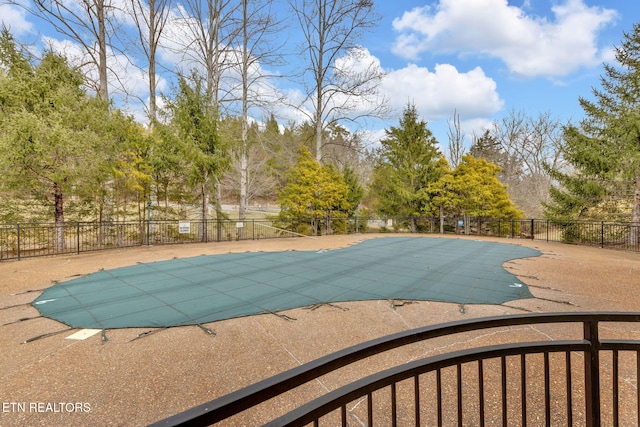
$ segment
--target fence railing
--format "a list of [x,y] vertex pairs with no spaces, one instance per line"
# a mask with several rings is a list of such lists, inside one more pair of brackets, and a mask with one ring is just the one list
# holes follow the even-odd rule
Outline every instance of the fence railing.
[[[320,221],[305,219],[285,222],[267,219],[233,220],[214,220],[110,222],[78,222],[59,225],[48,223],[0,224],[0,260],[84,252],[138,246],[221,241],[265,239],[306,235],[341,234],[345,233],[410,232],[410,218],[395,218],[384,220],[362,218],[325,220]],[[421,217],[412,219],[418,233],[447,233],[531,239],[590,245],[636,251],[640,251],[640,223],[620,223],[585,221],[563,222],[533,219],[498,219],[476,218],[469,219],[447,218],[442,222],[439,218]]]
[[268,239],[298,235],[287,230],[276,227],[273,221],[267,220],[232,221],[226,220],[218,220],[200,221],[196,220],[182,221],[152,221],[85,223],[81,222],[59,225],[47,223],[18,224],[0,225],[0,260],[52,255],[71,254],[93,251],[150,245],[160,245],[222,241]]
[[[538,329],[549,327],[554,335],[562,335],[562,339],[531,342],[516,342],[502,337],[501,341],[510,343],[463,349],[402,363],[332,390],[265,424],[270,426],[373,425],[422,425],[577,425],[581,426],[620,425],[640,425],[640,394],[637,389],[640,367],[640,341],[626,339],[637,330],[640,313],[562,313],[503,316],[460,321],[409,330],[373,340],[328,355],[158,422],[152,426],[205,426],[228,420],[233,426],[235,417],[264,403],[269,405],[266,413],[272,414],[278,406],[274,399],[286,392],[298,390],[300,386],[311,383],[328,374],[340,372],[355,363],[398,348],[465,333],[467,343],[476,342],[467,335],[485,337],[496,329],[523,335],[533,331],[546,335]],[[603,323],[618,336],[611,339],[602,339]],[[260,414],[248,414],[251,420],[261,419]]]

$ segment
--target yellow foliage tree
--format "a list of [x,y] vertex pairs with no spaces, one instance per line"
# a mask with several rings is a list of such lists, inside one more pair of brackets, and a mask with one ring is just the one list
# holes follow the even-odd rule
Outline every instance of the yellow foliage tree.
[[506,185],[502,184],[498,178],[500,167],[482,158],[476,158],[470,154],[466,154],[456,169],[446,174],[427,191],[432,195],[431,202],[433,207],[437,209],[441,208],[448,215],[452,215],[468,217],[487,217],[501,219],[522,218],[524,214],[509,198]]
[[[298,231],[310,231],[314,235],[318,233],[320,224],[324,221],[327,231],[332,226],[343,226],[347,213],[349,203],[348,198],[349,189],[342,175],[330,165],[321,165],[313,157],[310,151],[302,145],[299,150],[299,156],[295,165],[288,174],[286,185],[279,194],[279,201],[281,208],[280,219],[293,225],[297,225]],[[304,230],[298,220],[304,220],[304,224],[310,224],[312,230]]]

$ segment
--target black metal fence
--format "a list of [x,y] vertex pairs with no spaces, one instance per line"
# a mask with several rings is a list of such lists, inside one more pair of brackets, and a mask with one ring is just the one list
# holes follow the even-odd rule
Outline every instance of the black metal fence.
[[154,221],[85,223],[81,222],[59,225],[44,223],[0,225],[0,260],[63,254],[76,254],[84,252],[140,246],[239,240],[250,240],[297,236],[298,234],[275,226],[273,221],[267,220],[234,221],[220,220],[200,221],[196,220],[180,221]]
[[442,222],[439,218],[421,217],[417,218],[395,218],[383,220],[366,218],[309,220],[303,219],[286,222],[266,219],[236,220],[214,220],[110,222],[78,222],[59,225],[48,223],[0,224],[0,260],[15,259],[39,256],[66,254],[139,246],[222,241],[267,239],[283,237],[352,233],[411,232],[411,222],[418,233],[439,233],[531,239],[589,245],[635,251],[640,251],[640,224],[585,221],[571,221],[563,222],[533,219],[519,220],[476,218],[469,219],[447,218]]
[[[640,321],[640,313],[560,313],[504,316],[459,321],[404,331],[341,350],[158,422],[152,426],[206,426],[228,419],[234,425],[233,417],[264,402],[271,408],[285,406],[297,408],[268,422],[268,426],[341,425],[478,425],[560,425],[593,427],[603,425],[640,425],[640,394],[637,387],[640,371],[640,340],[628,339],[637,335],[636,323]],[[468,348],[402,363],[339,387],[305,403],[282,405],[272,400],[283,394],[356,363],[401,347],[465,333],[467,343],[476,342],[467,335],[485,337],[496,330],[526,335],[519,326],[542,333],[546,327],[562,339],[531,342],[521,342],[503,337],[500,341],[510,343]],[[616,332],[614,337],[603,339],[604,329]],[[255,413],[246,415],[254,420],[261,419]]]

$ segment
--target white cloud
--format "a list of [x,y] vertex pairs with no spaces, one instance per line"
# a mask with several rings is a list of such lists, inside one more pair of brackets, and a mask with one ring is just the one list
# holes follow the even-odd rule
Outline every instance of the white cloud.
[[[109,69],[109,89],[110,93],[120,93],[124,92],[131,96],[138,97],[148,95],[148,79],[146,75],[146,71],[133,65],[129,59],[124,55],[120,54],[116,54],[110,49],[107,58]],[[80,44],[69,40],[59,40],[48,37],[43,37],[43,43],[50,49],[57,53],[66,57],[72,65],[88,64],[83,67],[88,78],[93,81],[98,81],[97,67],[90,59],[87,53]]]
[[8,4],[0,4],[0,19],[1,25],[9,29],[9,30],[14,37],[17,37],[29,34],[34,32],[34,25],[26,19],[26,15],[27,13],[25,9],[20,7]]
[[[363,117],[376,116],[380,106],[384,104],[386,95],[380,88],[380,84],[384,76],[384,72],[379,59],[363,47],[357,47],[347,52],[341,57],[336,59],[333,71],[336,84],[343,88],[350,88],[345,92],[329,93],[329,108],[335,108],[351,117]],[[315,102],[315,98],[310,101]]]
[[483,134],[486,129],[490,129],[494,122],[494,121],[487,118],[477,118],[469,120],[461,120],[461,128],[468,146],[470,146],[474,137],[474,136],[479,137]]
[[460,116],[464,120],[490,116],[502,108],[503,102],[496,90],[496,84],[494,80],[486,76],[481,68],[477,67],[465,73],[459,72],[454,66],[447,64],[436,65],[433,72],[426,68],[411,64],[403,69],[389,72],[382,82],[382,91],[388,96],[392,110],[401,111],[409,103],[414,103],[420,113],[430,121],[453,116],[454,109]]
[[407,12],[393,22],[394,29],[398,32],[393,51],[396,55],[415,60],[422,52],[455,53],[462,55],[478,55],[494,57],[503,61],[512,73],[524,77],[544,76],[548,77],[568,75],[583,66],[598,65],[610,56],[610,51],[601,49],[597,45],[597,34],[601,29],[615,20],[618,16],[616,11],[602,7],[586,5],[583,0],[566,0],[551,7],[553,19],[527,14],[528,7],[521,8],[511,5],[505,0],[440,0],[435,7],[419,7]]
[[375,73],[381,69],[381,64],[379,59],[370,53],[369,49],[359,46],[354,48],[353,48],[340,57],[335,60],[335,68],[337,72],[343,72],[347,74],[358,74]]

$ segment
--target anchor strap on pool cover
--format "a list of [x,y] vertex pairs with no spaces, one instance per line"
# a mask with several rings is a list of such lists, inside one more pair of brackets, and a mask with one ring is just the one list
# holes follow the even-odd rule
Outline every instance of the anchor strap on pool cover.
[[166,327],[207,323],[225,319],[262,313],[270,313],[322,303],[385,299],[442,301],[463,304],[498,304],[515,299],[532,297],[527,286],[501,266],[507,260],[541,255],[539,251],[517,245],[464,239],[413,237],[372,238],[350,247],[336,250],[241,253],[203,256],[142,264],[92,274],[52,286],[32,303],[42,314],[76,328]]

